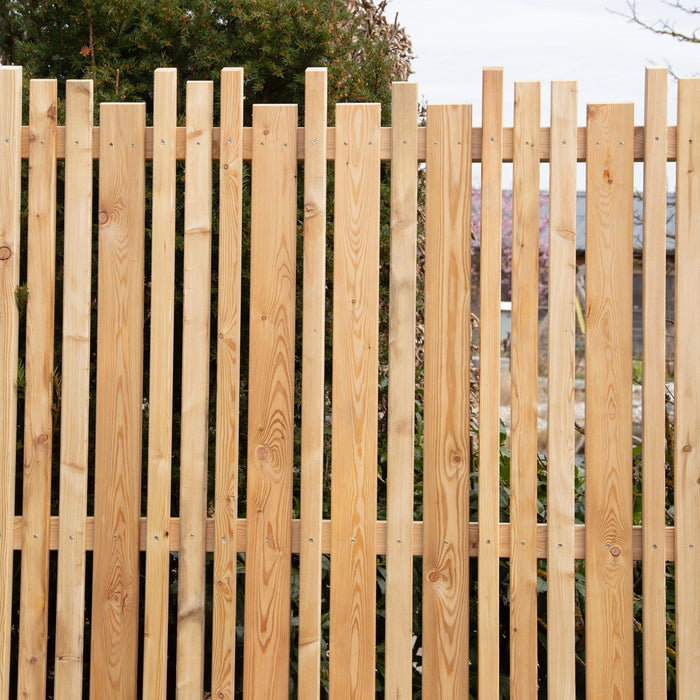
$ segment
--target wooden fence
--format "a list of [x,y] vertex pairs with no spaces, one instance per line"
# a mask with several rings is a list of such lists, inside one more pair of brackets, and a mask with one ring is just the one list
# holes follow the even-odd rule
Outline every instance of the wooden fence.
[[[146,126],[145,104],[101,104],[95,128],[91,81],[67,82],[64,126],[58,126],[56,80],[30,81],[29,126],[22,126],[22,69],[0,68],[0,696],[78,698],[88,676],[91,698],[232,697],[260,698],[288,697],[291,678],[300,698],[319,698],[322,678],[331,697],[372,698],[379,682],[387,698],[430,698],[501,698],[504,667],[513,697],[573,698],[583,694],[581,640],[585,628],[585,694],[590,698],[633,698],[640,636],[645,697],[666,697],[669,658],[679,698],[697,697],[700,674],[700,79],[679,80],[677,126],[667,126],[667,71],[649,69],[644,124],[636,127],[631,104],[589,104],[585,126],[577,126],[577,83],[553,82],[550,127],[541,127],[539,83],[516,83],[513,128],[504,127],[502,70],[483,71],[483,126],[473,126],[471,106],[428,106],[425,126],[419,126],[417,85],[399,82],[393,89],[391,127],[381,127],[379,104],[338,105],[329,128],[325,70],[309,69],[302,128],[294,105],[255,105],[250,126],[243,126],[243,71],[225,68],[220,79],[220,126],[213,127],[213,83],[187,83],[186,127],[177,127],[175,70],[156,70],[152,126]],[[575,522],[574,383],[576,167],[586,162],[586,381],[585,524]],[[510,471],[505,476],[499,421],[502,165],[514,163]],[[644,162],[644,320],[642,460],[632,456],[632,208],[634,161]],[[542,162],[550,171],[548,410],[547,470],[537,467],[539,193]],[[666,432],[664,344],[667,162],[676,161],[675,433]],[[470,410],[471,173],[481,163],[481,242],[478,418]],[[390,261],[380,256],[383,183],[390,171]],[[379,407],[380,357],[389,364],[387,431]],[[388,331],[380,334],[380,272],[389,278]],[[417,207],[425,176],[425,234],[417,254]],[[424,331],[424,362],[416,363],[416,301]],[[327,348],[326,285],[332,286],[332,355]],[[332,275],[326,276],[326,234],[332,232]],[[378,451],[387,451],[386,483],[378,478]],[[56,210],[63,211],[63,247],[57,250]],[[327,210],[327,182],[334,182],[332,221]],[[63,265],[62,300],[55,285],[57,262]],[[184,254],[175,244],[184,210]],[[297,193],[303,191],[303,226],[298,222]],[[97,283],[91,286],[93,250],[97,250]],[[55,313],[62,318],[62,337],[54,337]],[[331,460],[330,503],[323,496]],[[498,653],[509,635],[510,660]],[[99,174],[93,207],[93,166]],[[179,180],[184,159],[184,207]]]

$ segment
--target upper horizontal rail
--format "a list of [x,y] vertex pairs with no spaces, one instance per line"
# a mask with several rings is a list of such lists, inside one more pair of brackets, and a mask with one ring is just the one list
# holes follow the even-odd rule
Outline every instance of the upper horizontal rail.
[[[550,162],[550,127],[540,127],[540,162]],[[503,163],[512,162],[513,152],[513,127],[503,127]],[[634,131],[634,161],[644,161],[644,126],[635,126]],[[382,127],[381,132],[380,155],[382,160],[391,161],[391,127]],[[667,161],[675,163],[677,148],[676,126],[667,126]],[[472,162],[481,162],[482,146],[482,129],[475,126],[472,130]],[[577,160],[583,163],[586,159],[586,127],[577,127]],[[243,127],[243,160],[252,160],[252,127]],[[185,127],[178,127],[176,131],[176,158],[182,161],[185,157]],[[426,127],[417,127],[418,147],[418,161],[424,161],[426,154]],[[329,161],[335,160],[335,127],[328,127],[327,140],[327,156]],[[57,156],[60,160],[65,157],[65,126],[58,126],[57,131]],[[146,127],[145,140],[145,156],[148,161],[153,158],[153,127]],[[297,157],[300,162],[304,160],[304,127],[298,127],[297,142]],[[28,126],[22,126],[22,158],[28,158],[30,135]],[[220,127],[214,127],[213,133],[212,156],[214,160],[219,160]],[[99,127],[93,127],[93,158],[99,159]]]

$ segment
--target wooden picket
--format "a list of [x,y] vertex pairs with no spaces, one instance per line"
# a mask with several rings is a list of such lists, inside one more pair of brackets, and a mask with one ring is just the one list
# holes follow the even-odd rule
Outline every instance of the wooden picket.
[[[684,700],[700,685],[700,565],[699,416],[699,214],[700,80],[680,80],[677,126],[667,125],[667,70],[647,70],[644,126],[634,126],[631,105],[589,104],[586,126],[576,126],[577,83],[553,82],[550,126],[540,126],[540,83],[516,83],[513,127],[503,127],[503,69],[484,70],[482,125],[473,127],[471,105],[429,106],[421,125],[416,84],[394,84],[390,126],[381,127],[381,105],[336,105],[334,126],[328,126],[328,72],[308,69],[303,127],[295,105],[253,105],[252,127],[244,125],[244,71],[223,69],[220,101],[211,82],[187,82],[184,126],[178,126],[176,71],[155,71],[153,126],[146,126],[145,104],[103,104],[95,127],[91,81],[68,81],[63,126],[56,81],[30,81],[29,126],[21,125],[21,68],[0,67],[0,697],[80,697],[89,684],[91,698],[272,698],[369,697],[463,697],[567,697],[582,695],[582,649],[588,697],[665,696],[673,682]],[[577,163],[586,163],[585,433],[585,524],[576,523],[575,398]],[[644,162],[642,462],[633,482],[632,346],[633,206],[633,161]],[[512,333],[510,442],[500,443],[503,163],[513,162]],[[674,261],[667,248],[667,162],[677,161],[675,293],[675,414],[668,414],[665,358],[668,270]],[[540,166],[549,162],[548,334],[539,358]],[[548,455],[537,464],[538,368],[547,360]],[[474,275],[479,275],[479,356],[471,356]],[[481,212],[472,207],[472,167],[481,163]],[[378,458],[387,460],[386,501],[378,487]],[[388,416],[377,400],[388,362]],[[575,581],[577,560],[584,560],[585,602]],[[184,161],[184,202],[177,201],[178,161]],[[480,223],[478,266],[472,269],[473,229]],[[675,601],[668,594],[668,562],[675,567]],[[85,659],[86,610],[90,618],[90,669]],[[63,292],[60,328],[55,322],[56,288]],[[632,578],[642,570],[642,612]],[[94,516],[89,514],[89,474],[94,474]],[[152,198],[147,195],[146,161],[152,161]],[[634,628],[641,618],[643,646],[636,651]],[[17,479],[22,479],[21,514],[14,503]],[[56,200],[59,173],[64,183],[65,206]],[[479,376],[478,410],[469,378]],[[537,522],[544,488],[546,521]],[[93,212],[93,171],[100,174]],[[19,323],[26,307],[26,343]]]
[[56,604],[55,694],[57,698],[79,698],[82,694],[85,580],[85,524],[88,490],[90,346],[93,174],[92,147],[93,97],[92,80],[68,81],[66,88],[66,123],[64,265],[62,396],[59,518],[60,526]]

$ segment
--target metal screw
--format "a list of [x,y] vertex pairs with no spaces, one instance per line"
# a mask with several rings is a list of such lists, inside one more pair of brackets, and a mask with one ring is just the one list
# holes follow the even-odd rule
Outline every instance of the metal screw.
[[308,541],[309,543],[313,543],[313,538],[309,538]]

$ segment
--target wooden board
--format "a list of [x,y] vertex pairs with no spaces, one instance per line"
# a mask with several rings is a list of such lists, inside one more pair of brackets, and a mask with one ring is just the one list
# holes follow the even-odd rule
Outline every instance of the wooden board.
[[213,83],[209,81],[189,81],[186,90],[187,151],[186,163],[184,231],[185,238],[182,361],[182,388],[180,470],[180,510],[181,538],[178,577],[177,663],[176,678],[178,698],[200,700],[203,694],[205,639],[205,592],[207,489],[208,459],[211,272],[212,182],[211,151],[211,132],[213,120]]
[[417,157],[416,126],[418,119],[418,87],[416,83],[393,83],[392,90],[391,247],[390,269],[388,438],[386,601],[385,646],[385,698],[412,698],[413,592],[412,536],[414,503],[414,452],[416,308],[417,198]]
[[177,114],[177,73],[175,68],[159,68],[154,73],[154,133],[152,226],[149,401],[148,472],[146,564],[143,651],[144,655],[143,696],[163,700],[167,690],[167,667],[170,560],[169,544],[171,488],[174,320],[175,229],[176,164],[175,157],[175,133]]
[[469,424],[470,420],[470,329],[471,295],[470,291],[471,215],[471,105],[428,106],[427,118],[428,138],[426,182],[424,466],[423,645],[423,694],[427,697],[468,697],[469,690],[469,612],[469,542],[468,538],[470,466]]
[[18,696],[43,697],[46,689],[49,584],[49,529],[53,428],[55,259],[56,241],[56,172],[55,141],[57,98],[56,80],[31,80],[30,85],[30,104],[29,115],[32,138],[29,156],[27,269],[28,302],[27,309],[23,503],[24,531],[22,550],[22,569],[20,589],[20,630],[18,664]]
[[19,282],[20,258],[21,156],[22,90],[22,68],[1,66],[0,71],[0,171],[3,175],[0,179],[0,493],[4,494],[0,500],[0,571],[4,572],[0,578],[0,697],[9,697],[13,570],[13,536],[15,500],[15,478],[17,465],[17,391],[19,316],[15,295]]
[[548,540],[547,583],[547,690],[550,700],[576,697],[575,660],[574,553],[574,474],[575,440],[574,430],[575,388],[576,200],[576,142],[577,86],[575,82],[557,81],[552,83],[551,108],[550,220],[549,235],[548,344],[548,397],[547,492]]
[[235,680],[237,528],[238,494],[241,302],[242,188],[243,69],[225,67],[221,76],[221,113],[222,145],[219,173],[219,262],[218,285],[217,372],[214,577],[213,604],[212,674],[212,697],[230,700],[234,697]]
[[629,104],[589,105],[587,117],[586,290],[586,624],[587,696],[631,698],[633,693],[632,560],[631,536],[632,516],[632,392],[632,238],[633,216],[633,106]]
[[666,285],[666,236],[667,196],[666,135],[668,92],[667,68],[646,68],[644,196],[642,359],[642,380],[643,384],[642,505],[645,551],[642,581],[643,623],[644,690],[647,697],[663,697],[666,692],[666,585],[664,549],[661,544],[665,527],[665,470],[665,411]]
[[306,135],[304,169],[304,234],[302,388],[301,427],[301,495],[300,518],[301,522],[299,600],[298,697],[305,700],[317,700],[320,696],[322,572],[321,535],[323,504],[324,431],[325,423],[325,357],[327,182],[326,128],[327,120],[327,68],[311,68],[306,71],[305,120]]
[[90,344],[92,253],[93,162],[92,157],[93,85],[91,80],[69,80],[66,85],[66,118],[67,136],[65,169],[64,249],[61,422],[59,513],[60,528],[56,609],[56,631],[54,697],[59,698],[80,698],[82,693],[85,604],[85,518],[87,510],[88,450],[89,438]]
[[379,150],[380,104],[343,105],[336,107],[336,123],[339,145],[335,176],[334,280],[333,289],[333,373],[331,523],[330,658],[330,696],[346,698],[369,698],[375,695],[376,555],[375,528],[377,502],[378,306],[380,154]]
[[676,673],[678,698],[692,697],[700,686],[700,600],[698,596],[698,582],[700,578],[700,408],[697,401],[700,394],[700,365],[697,348],[700,341],[700,241],[700,177],[697,170],[700,153],[700,79],[679,80],[678,105],[678,152],[676,202],[676,302],[675,415],[675,478],[674,482],[676,541]]
[[140,515],[142,408],[145,181],[143,142],[145,123],[145,104],[101,104],[100,123],[99,225],[96,440],[95,465],[95,545],[93,563],[90,695],[91,699],[135,697],[137,687],[139,565],[139,519]]
[[480,700],[495,700],[499,699],[500,591],[499,575],[500,567],[498,547],[500,471],[500,339],[502,196],[503,69],[489,68],[483,71],[482,122],[480,279],[479,433],[478,516],[479,528],[478,551],[478,696]]
[[513,167],[512,302],[511,378],[511,501],[510,505],[511,539],[510,592],[510,693],[516,697],[537,698],[537,567],[536,544],[537,509],[537,422],[539,203],[539,170],[540,83],[515,83]]
[[256,105],[253,109],[254,147],[251,190],[251,272],[247,499],[248,541],[246,568],[244,644],[244,698],[287,698],[289,691],[291,565],[291,523],[294,432],[294,349],[296,274],[296,143],[297,105]]

